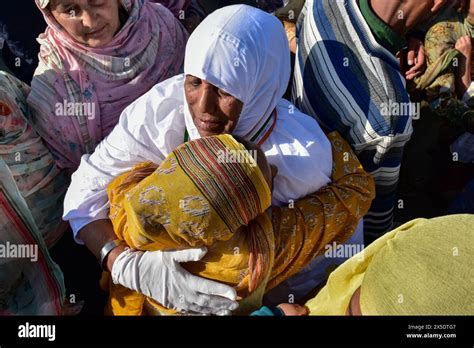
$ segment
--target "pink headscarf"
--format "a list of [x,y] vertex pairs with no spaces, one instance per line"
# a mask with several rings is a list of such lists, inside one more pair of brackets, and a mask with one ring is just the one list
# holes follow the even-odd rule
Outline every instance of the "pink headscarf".
[[[123,109],[146,92],[154,85],[181,72],[184,58],[185,47],[188,35],[185,29],[168,9],[159,4],[142,0],[121,0],[122,5],[128,14],[128,19],[112,41],[104,47],[92,48],[77,42],[60,26],[48,9],[41,9],[40,0],[35,0],[49,27],[37,38],[41,45],[39,57],[40,62],[32,82],[32,90],[27,100],[33,111],[32,120],[35,128],[48,144],[59,166],[74,171],[80,163],[80,158],[83,154],[93,152],[95,147],[115,126]],[[83,116],[72,115],[63,106],[69,107],[75,102]]]

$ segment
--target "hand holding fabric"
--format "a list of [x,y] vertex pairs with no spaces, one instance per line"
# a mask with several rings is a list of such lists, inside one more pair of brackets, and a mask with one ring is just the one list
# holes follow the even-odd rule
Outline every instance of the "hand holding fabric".
[[423,42],[415,37],[409,37],[408,40],[408,50],[407,55],[408,65],[410,69],[406,73],[406,79],[411,80],[418,76],[422,75],[426,69],[426,59]]
[[203,314],[230,315],[238,306],[236,300],[236,292],[232,287],[193,275],[180,266],[180,262],[199,261],[207,252],[207,248],[196,248],[176,251],[149,251],[145,252],[129,249],[121,253],[114,262],[112,270],[112,279],[115,284],[120,284],[151,298],[168,308],[188,312],[193,312]]

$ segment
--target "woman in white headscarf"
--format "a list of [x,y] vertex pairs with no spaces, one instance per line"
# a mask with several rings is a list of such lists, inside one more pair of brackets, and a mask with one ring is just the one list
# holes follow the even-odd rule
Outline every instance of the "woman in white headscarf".
[[[108,137],[100,144],[92,155],[83,155],[79,169],[74,174],[66,197],[64,218],[70,222],[77,242],[86,244],[96,256],[115,238],[108,216],[109,207],[105,188],[109,182],[138,163],[149,160],[159,165],[177,146],[188,140],[210,135],[229,133],[243,137],[261,146],[269,162],[279,169],[274,181],[273,205],[292,204],[291,200],[306,196],[330,182],[332,163],[330,143],[316,122],[282,98],[290,78],[290,57],[287,39],[281,23],[273,16],[248,6],[236,5],[217,10],[202,22],[189,39],[185,57],[185,73],[160,83],[128,107],[122,114],[119,123]],[[186,304],[178,301],[179,294],[194,301],[210,312],[224,312],[235,307],[235,291],[227,286],[203,279],[199,287],[192,287],[191,282],[186,283],[187,275],[184,270],[176,271],[178,262],[201,259],[204,254],[191,249],[188,255],[168,253],[168,262],[163,261],[163,255],[155,262],[154,271],[163,274],[168,297],[159,299],[160,303],[169,308],[186,308]],[[110,270],[117,253],[116,247],[104,259],[106,269]],[[196,292],[201,292],[206,299],[196,296]]]

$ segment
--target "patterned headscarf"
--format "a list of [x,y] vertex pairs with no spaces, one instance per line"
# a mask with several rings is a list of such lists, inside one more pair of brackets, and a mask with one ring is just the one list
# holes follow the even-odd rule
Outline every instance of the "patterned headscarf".
[[29,91],[28,86],[12,76],[0,71],[0,246],[2,250],[0,260],[0,315],[60,315],[66,294],[62,272],[58,265],[51,259],[48,249],[56,243],[68,227],[61,219],[62,203],[68,182],[64,174],[57,169],[50,153],[26,120],[29,114],[25,98]]
[[[164,228],[172,240],[178,244],[191,246],[204,245],[211,245],[216,241],[228,240],[243,226],[247,225],[270,206],[270,191],[256,162],[247,150],[230,135],[220,135],[186,143],[177,148],[160,166],[154,173],[142,181],[128,195],[126,209],[138,218],[137,235],[147,235],[146,226],[156,226],[160,229]],[[234,160],[229,159],[231,154]]]
[[[121,113],[126,107],[156,84],[181,72],[184,58],[184,50],[188,35],[185,29],[170,12],[161,5],[142,0],[120,0],[122,7],[127,13],[128,18],[110,43],[102,47],[93,48],[78,42],[58,23],[43,0],[35,0],[48,25],[46,32],[39,36],[38,41],[41,45],[39,57],[40,62],[32,81],[32,91],[27,101],[35,111],[33,115],[34,126],[52,150],[60,167],[75,170],[79,164],[82,155],[93,151],[95,147],[115,126]],[[58,105],[70,105],[88,105],[88,112],[81,115],[72,115],[58,114]]]
[[203,260],[183,265],[190,271],[201,276],[230,284],[236,287],[238,293],[242,298],[248,296],[263,284],[271,269],[273,242],[271,223],[265,212],[271,206],[271,193],[263,175],[255,160],[245,148],[230,135],[220,135],[212,137],[206,137],[183,144],[173,151],[161,165],[137,184],[133,178],[142,170],[153,166],[149,163],[142,164],[114,180],[109,186],[108,192],[111,205],[110,218],[113,223],[115,233],[131,247],[140,250],[162,250],[206,246],[210,250]]
[[[16,184],[20,193],[25,200],[36,223],[38,228],[48,247],[52,247],[60,238],[68,226],[62,219],[62,203],[68,184],[68,180],[65,174],[58,169],[51,154],[28,122],[30,114],[26,101],[26,97],[30,90],[28,86],[9,74],[0,71],[0,161],[4,161],[10,172],[13,180]],[[7,222],[1,221],[0,226]]]

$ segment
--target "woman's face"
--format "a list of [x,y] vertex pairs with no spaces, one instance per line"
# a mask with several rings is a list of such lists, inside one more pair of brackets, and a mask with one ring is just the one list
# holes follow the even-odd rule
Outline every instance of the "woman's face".
[[201,137],[223,134],[230,134],[235,128],[243,107],[243,103],[239,100],[229,94],[206,81],[191,75],[187,75],[185,81],[185,95],[193,121]]
[[104,46],[111,42],[114,36],[120,28],[119,11],[119,0],[52,0],[49,7],[53,16],[62,27],[78,42],[94,48]]

